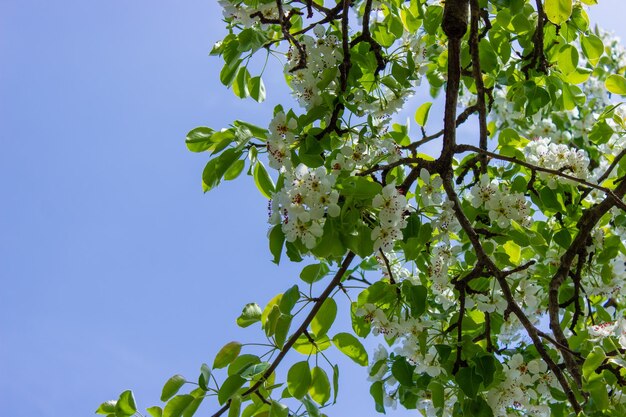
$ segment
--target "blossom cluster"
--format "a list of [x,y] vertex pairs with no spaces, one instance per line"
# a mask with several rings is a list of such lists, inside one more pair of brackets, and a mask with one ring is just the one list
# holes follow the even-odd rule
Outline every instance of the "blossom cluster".
[[482,207],[488,210],[489,218],[501,228],[505,228],[509,226],[511,220],[515,221],[528,228],[532,221],[531,216],[530,205],[523,193],[512,193],[503,186],[504,190],[501,190],[500,182],[496,179],[491,179],[488,174],[482,174],[479,179],[478,183],[471,188],[470,193],[470,200],[473,207],[478,208]]
[[337,203],[339,195],[337,191],[333,189],[335,178],[332,174],[327,174],[325,167],[312,169],[300,163],[293,172],[289,171],[285,173],[285,186],[272,196],[270,223],[275,224],[281,224],[287,241],[293,242],[299,239],[308,249],[315,247],[318,238],[322,236],[324,222],[326,213],[333,218],[340,214],[340,208]]
[[391,252],[396,241],[402,238],[402,230],[407,224],[405,217],[405,212],[408,207],[407,201],[405,196],[399,192],[393,184],[389,184],[382,189],[382,192],[374,197],[372,203],[373,208],[380,210],[378,216],[380,224],[375,227],[372,232],[372,238],[374,241],[374,248],[376,251],[380,249],[384,252]]
[[[580,179],[586,179],[589,174],[588,168],[589,164],[589,158],[583,150],[572,148],[564,144],[558,144],[553,142],[548,138],[543,138],[539,137],[530,142],[524,150],[527,161],[532,164],[541,167],[569,174]],[[552,175],[540,172],[538,177],[548,179],[548,185],[553,189],[556,185],[557,179]],[[560,178],[558,180],[563,182],[568,181]]]

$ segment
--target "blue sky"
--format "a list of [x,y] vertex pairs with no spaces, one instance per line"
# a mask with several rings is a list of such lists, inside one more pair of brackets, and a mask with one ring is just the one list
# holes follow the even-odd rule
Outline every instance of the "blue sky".
[[[214,1],[178,1],[0,0],[0,182],[2,189],[0,216],[0,399],[3,415],[15,417],[47,417],[92,415],[98,404],[132,387],[142,408],[156,404],[163,382],[176,372],[195,379],[200,363],[211,362],[216,351],[229,340],[256,341],[259,332],[238,330],[233,323],[243,305],[254,300],[261,304],[296,281],[300,265],[272,265],[267,248],[266,202],[247,177],[203,195],[199,180],[207,155],[189,154],[183,143],[185,132],[200,124],[220,128],[237,118],[266,125],[274,105],[285,98],[281,75],[265,78],[270,98],[262,105],[238,99],[218,82],[220,60],[206,55],[223,31],[220,21],[221,13]],[[346,363],[342,373],[343,387],[338,406],[328,414],[348,417],[374,414],[362,369]],[[593,15],[611,29],[619,30],[625,7],[617,0],[606,0]]]

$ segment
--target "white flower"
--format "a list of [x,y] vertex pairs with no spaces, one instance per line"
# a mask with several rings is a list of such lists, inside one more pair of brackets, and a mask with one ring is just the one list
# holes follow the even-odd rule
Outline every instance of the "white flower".
[[420,193],[422,200],[423,206],[429,206],[433,204],[437,205],[441,204],[442,200],[442,196],[440,191],[439,191],[443,184],[441,177],[437,174],[431,181],[431,175],[426,169],[422,168],[420,171],[420,178],[424,184],[420,188]]

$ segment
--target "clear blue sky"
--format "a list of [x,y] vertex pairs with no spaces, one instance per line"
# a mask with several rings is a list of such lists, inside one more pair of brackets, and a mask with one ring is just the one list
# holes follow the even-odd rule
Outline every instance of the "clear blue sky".
[[[266,202],[246,177],[203,196],[199,180],[207,156],[188,153],[183,142],[186,131],[200,124],[220,128],[238,117],[266,125],[272,108],[285,97],[270,88],[282,84],[282,75],[267,80],[270,99],[262,105],[237,99],[218,82],[220,60],[206,56],[212,45],[223,34],[218,6],[214,1],[78,0],[0,0],[0,283],[0,415],[15,417],[90,416],[100,402],[115,397],[124,389],[133,388],[142,409],[157,403],[163,381],[176,372],[195,379],[200,363],[209,361],[222,344],[231,340],[254,341],[258,332],[237,330],[233,321],[247,301],[263,302],[295,281],[300,266],[271,265],[266,243]],[[344,367],[341,403],[329,415],[350,417],[375,414],[363,380],[364,370],[355,367]],[[618,0],[605,0],[595,15],[607,28],[620,29],[626,7]]]

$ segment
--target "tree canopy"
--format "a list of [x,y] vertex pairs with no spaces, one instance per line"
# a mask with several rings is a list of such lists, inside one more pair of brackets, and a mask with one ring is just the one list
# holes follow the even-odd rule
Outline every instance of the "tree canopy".
[[[210,52],[224,59],[219,79],[239,97],[264,101],[267,59],[279,58],[295,102],[276,106],[267,127],[236,120],[227,128],[198,127],[187,133],[187,148],[210,155],[201,179],[205,192],[246,172],[269,202],[269,250],[274,262],[305,262],[298,279],[266,304],[248,303],[237,320],[239,326],[261,329],[250,338],[262,343],[229,342],[192,379],[176,375],[166,382],[160,399],[166,404],[147,408],[152,417],[192,417],[203,402],[212,415],[256,417],[322,416],[338,396],[339,369],[323,352],[335,348],[360,365],[368,366],[375,411],[399,405],[427,416],[626,416],[626,328],[624,288],[626,277],[626,112],[619,99],[626,94],[626,52],[611,35],[591,24],[585,10],[596,0],[351,0],[220,0],[228,33]],[[128,417],[138,413],[132,391],[124,391],[116,401],[104,402],[96,412],[107,416]],[[335,332],[332,324],[342,315],[352,322],[351,332]],[[382,344],[369,353],[361,341],[372,334]],[[433,100],[422,102],[409,99],[420,88],[428,91]],[[463,123],[476,123],[474,136],[456,134]],[[415,112],[414,121],[399,122],[397,115],[408,107]],[[279,377],[276,372],[288,354],[297,358]],[[341,311],[335,298],[348,296],[351,310]],[[428,116],[438,106],[443,106],[443,121]]]

